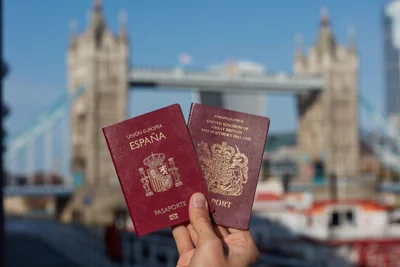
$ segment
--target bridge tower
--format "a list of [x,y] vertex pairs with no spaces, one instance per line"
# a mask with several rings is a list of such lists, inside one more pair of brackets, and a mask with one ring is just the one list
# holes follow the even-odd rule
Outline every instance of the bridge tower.
[[120,32],[115,35],[110,32],[106,25],[102,12],[102,6],[100,0],[95,2],[89,18],[89,26],[83,34],[77,35],[75,31],[76,25],[72,25],[72,34],[68,51],[68,88],[73,91],[82,84],[87,87],[84,95],[73,104],[71,111],[71,143],[72,167],[74,175],[85,177],[85,183],[93,185],[98,184],[106,184],[116,178],[114,169],[100,128],[126,119],[127,113],[128,81],[129,62],[128,53],[129,49],[124,16],[121,15]]
[[[317,161],[323,162],[325,175],[334,173],[339,177],[345,177],[349,178],[358,176],[360,152],[358,126],[358,56],[353,38],[353,34],[349,34],[351,38],[348,47],[338,44],[332,32],[327,12],[321,14],[320,26],[316,42],[307,55],[303,51],[301,40],[297,40],[297,49],[294,62],[294,71],[296,75],[311,74],[323,75],[325,82],[325,90],[321,92],[310,92],[297,96],[297,106],[299,114],[298,127],[298,144],[300,152],[300,166],[304,167]],[[310,182],[309,178],[305,178]]]
[[101,128],[126,119],[129,89],[127,84],[129,68],[129,45],[126,26],[126,15],[121,13],[120,18],[120,28],[118,34],[113,34],[107,27],[102,11],[102,5],[100,0],[96,0],[89,15],[89,26],[83,34],[77,34],[76,25],[72,24],[70,42],[67,54],[68,68],[68,89],[75,90],[83,85],[86,89],[83,95],[73,103],[70,111],[71,129],[71,167],[75,180],[82,180],[83,184],[79,187],[60,213],[64,222],[78,221],[86,224],[97,223],[108,223],[112,221],[116,209],[124,205],[124,201]]

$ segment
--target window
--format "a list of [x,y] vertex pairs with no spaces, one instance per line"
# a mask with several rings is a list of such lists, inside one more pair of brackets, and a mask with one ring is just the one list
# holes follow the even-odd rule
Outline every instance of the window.
[[391,224],[400,225],[400,213],[395,213],[393,212],[389,214],[389,224]]
[[340,213],[337,211],[333,211],[335,212],[332,212],[331,218],[329,223],[329,227],[332,228],[336,227],[340,225]]
[[128,212],[124,209],[118,209],[114,210],[114,224],[119,228],[124,228],[126,225],[126,221],[129,217]]
[[350,209],[345,209],[347,210],[336,210],[332,211],[329,223],[329,228],[334,228],[339,227],[345,225],[355,225],[356,221],[354,210]]
[[325,180],[325,169],[324,162],[323,162],[320,160],[319,160],[314,163],[314,184],[324,184]]
[[81,211],[74,210],[72,213],[72,223],[75,224],[81,224],[83,222],[83,218],[82,213]]
[[346,216],[346,223],[349,224],[354,225],[355,223],[354,212],[352,210],[348,210],[345,212]]

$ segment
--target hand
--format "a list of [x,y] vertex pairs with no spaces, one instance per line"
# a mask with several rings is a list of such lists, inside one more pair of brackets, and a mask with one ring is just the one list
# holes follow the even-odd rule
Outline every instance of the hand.
[[204,195],[200,193],[196,193],[191,196],[189,207],[190,223],[183,224],[173,227],[173,234],[180,256],[176,267],[247,267],[255,264],[259,256],[259,252],[249,231],[245,231],[229,228],[228,230],[220,226],[213,225],[210,218],[207,201]]

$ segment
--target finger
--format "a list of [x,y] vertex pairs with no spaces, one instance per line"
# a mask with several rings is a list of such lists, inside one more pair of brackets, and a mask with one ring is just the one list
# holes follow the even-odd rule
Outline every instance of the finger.
[[191,239],[195,247],[199,246],[198,245],[198,238],[197,234],[194,229],[192,225],[189,223],[187,226],[187,228],[189,232]]
[[179,259],[177,263],[176,267],[188,267],[190,263],[191,259],[193,256],[194,250],[192,250],[187,253],[183,254]]
[[221,238],[223,238],[229,235],[229,233],[227,229],[225,227],[219,226],[214,225],[214,229],[217,235]]
[[229,232],[232,234],[236,234],[240,233],[244,236],[249,240],[253,240],[253,237],[250,231],[251,230],[244,230],[232,228],[228,228]]
[[[213,225],[214,230],[216,234],[216,235],[222,239],[229,235],[229,233],[227,229],[225,227]],[[198,243],[198,238],[197,234],[193,228],[194,227],[190,224],[187,225],[188,232],[189,230],[190,235],[195,247],[197,247]]]
[[243,230],[232,228],[228,228],[229,232],[232,233],[240,233],[238,232],[242,233],[246,233],[250,234],[250,231],[248,230]]
[[227,243],[232,244],[241,245],[246,244],[246,246],[250,246],[254,247],[256,246],[252,235],[250,231],[248,230],[242,230],[230,228],[229,229],[231,233],[231,234],[226,237],[225,240]]
[[182,225],[173,226],[172,229],[173,236],[175,240],[179,254],[180,255],[189,251],[193,249],[194,247],[189,233],[185,225],[181,224]]
[[205,196],[201,193],[196,193],[192,195],[190,200],[189,211],[190,222],[198,236],[199,244],[205,241],[218,239],[218,238],[212,226],[207,202]]

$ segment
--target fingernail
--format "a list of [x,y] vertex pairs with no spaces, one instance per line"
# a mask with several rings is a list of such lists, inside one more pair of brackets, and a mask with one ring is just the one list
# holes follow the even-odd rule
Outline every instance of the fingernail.
[[206,205],[206,200],[205,196],[201,193],[195,193],[193,200],[193,206],[196,208],[204,208]]

